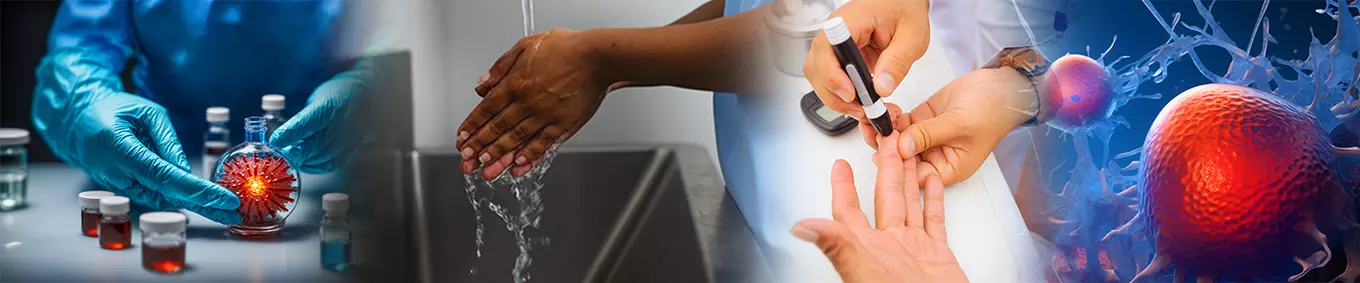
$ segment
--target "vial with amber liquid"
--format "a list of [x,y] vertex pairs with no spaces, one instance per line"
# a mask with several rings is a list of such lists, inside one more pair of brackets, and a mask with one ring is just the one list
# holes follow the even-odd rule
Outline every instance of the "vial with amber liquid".
[[102,215],[98,228],[100,246],[104,249],[113,250],[120,250],[128,248],[131,243],[131,222],[127,214],[130,208],[129,199],[125,197],[117,196],[108,196],[100,199],[100,212]]
[[139,218],[139,224],[142,234],[141,248],[142,252],[142,264],[145,269],[161,273],[176,273],[182,271],[185,264],[186,244],[186,228],[187,218],[184,214],[173,212],[153,212],[142,214]]
[[88,237],[98,237],[98,226],[101,218],[101,214],[99,209],[100,198],[115,195],[107,191],[86,191],[78,194],[78,200],[81,207],[81,233]]

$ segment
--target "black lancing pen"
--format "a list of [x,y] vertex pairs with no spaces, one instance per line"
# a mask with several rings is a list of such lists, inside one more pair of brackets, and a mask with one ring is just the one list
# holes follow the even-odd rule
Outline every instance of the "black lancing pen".
[[849,31],[841,17],[835,17],[826,22],[823,29],[840,64],[851,80],[857,94],[856,100],[861,104],[866,116],[875,130],[882,136],[889,136],[893,130],[891,118],[887,113],[887,109],[874,88],[866,83],[873,81],[871,76],[867,73],[868,67],[851,36]]

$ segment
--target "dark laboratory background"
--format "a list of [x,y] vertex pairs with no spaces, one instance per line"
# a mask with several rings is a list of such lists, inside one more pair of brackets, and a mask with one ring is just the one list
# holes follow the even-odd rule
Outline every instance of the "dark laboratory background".
[[[47,144],[33,132],[33,122],[30,116],[33,90],[35,82],[34,71],[46,51],[47,35],[60,3],[59,1],[0,1],[0,49],[4,49],[0,54],[0,127],[28,129],[33,136],[28,147],[30,161],[57,161]],[[124,74],[124,86],[132,86],[127,79],[128,75]]]

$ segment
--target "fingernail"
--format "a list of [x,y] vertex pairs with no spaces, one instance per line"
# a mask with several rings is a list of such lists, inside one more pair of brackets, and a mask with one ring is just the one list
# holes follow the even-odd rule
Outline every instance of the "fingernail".
[[487,81],[489,80],[489,73],[487,74],[485,74],[480,77],[479,76],[478,83],[479,85],[483,84]]
[[466,157],[470,157],[473,153],[472,149],[469,147],[465,147],[460,152],[462,156]]
[[808,242],[814,243],[818,240],[819,236],[818,234],[810,230],[800,226],[795,226],[788,231],[795,237]]
[[882,90],[886,90],[890,93],[880,93],[879,96],[889,96],[896,87],[895,83],[893,79],[889,74],[885,73],[876,74],[873,80],[877,88]]
[[459,135],[458,136],[458,142],[461,142],[469,138],[471,134],[466,131],[460,131]]
[[833,90],[834,93],[845,101],[848,102],[853,102],[854,98],[854,91],[850,90],[842,89]]
[[527,158],[523,156],[519,156],[515,161],[516,164],[519,165],[523,165],[527,163]]
[[485,163],[490,161],[491,159],[490,155],[488,153],[484,153],[478,158],[481,162]]

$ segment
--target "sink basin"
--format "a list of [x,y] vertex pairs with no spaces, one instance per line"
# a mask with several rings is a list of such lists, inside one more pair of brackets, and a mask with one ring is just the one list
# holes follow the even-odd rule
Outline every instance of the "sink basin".
[[[529,228],[525,234],[531,238],[547,237],[548,244],[535,243],[531,251],[530,282],[714,282],[714,272],[708,268],[675,152],[665,148],[610,148],[606,149],[563,149],[543,177],[545,184],[541,192],[544,209],[538,229]],[[462,159],[453,148],[417,150],[407,156],[387,156],[388,161],[409,163],[384,169],[380,166],[370,166],[365,180],[357,180],[350,184],[377,189],[377,184],[397,184],[398,191],[384,194],[380,189],[365,190],[374,201],[373,213],[362,221],[375,225],[364,225],[378,230],[376,247],[365,248],[356,243],[356,261],[370,260],[366,272],[389,280],[427,282],[514,282],[512,272],[519,251],[515,238],[500,218],[483,206],[481,220],[485,226],[480,259],[476,253],[476,220],[465,190],[465,179],[458,166]],[[512,213],[518,212],[513,191],[500,188],[494,192],[493,202],[508,207]]]

